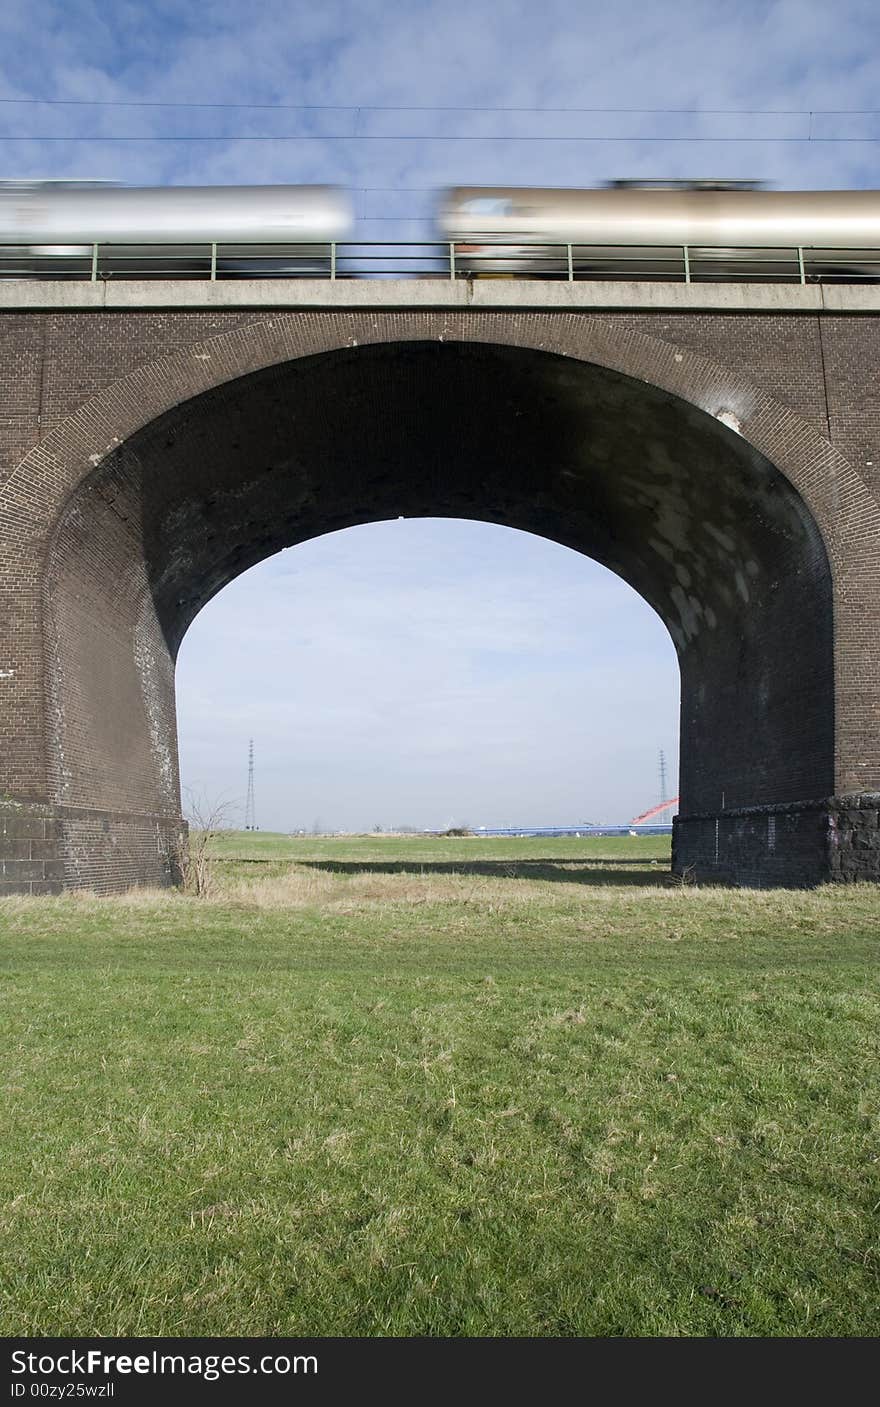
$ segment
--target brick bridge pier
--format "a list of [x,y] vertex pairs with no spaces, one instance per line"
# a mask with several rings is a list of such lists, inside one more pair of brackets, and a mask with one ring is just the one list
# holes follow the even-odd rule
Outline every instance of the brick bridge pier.
[[173,670],[180,639],[202,606],[233,577],[277,550],[331,530],[382,518],[426,515],[484,519],[542,534],[595,558],[624,577],[661,615],[677,647],[681,671],[681,813],[674,825],[674,867],[702,879],[753,885],[800,885],[880,877],[880,289],[811,287],[269,280],[234,283],[0,283],[0,894],[87,886],[103,892],[175,880],[182,841]]

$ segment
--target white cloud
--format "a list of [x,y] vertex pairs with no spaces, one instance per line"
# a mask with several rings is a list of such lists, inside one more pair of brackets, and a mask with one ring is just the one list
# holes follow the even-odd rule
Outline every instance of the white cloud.
[[[701,117],[596,114],[359,113],[360,134],[420,135],[420,141],[192,144],[14,144],[6,149],[6,169],[44,174],[97,173],[133,181],[343,181],[357,187],[429,187],[450,182],[587,184],[619,174],[762,176],[786,185],[839,186],[871,182],[877,147],[746,142],[682,145],[653,140],[668,135],[798,136],[809,130],[805,117],[727,116],[709,109],[872,108],[877,92],[876,10],[862,0],[830,6],[819,0],[753,0],[728,7],[701,0],[670,7],[639,0],[623,8],[574,0],[546,0],[539,10],[521,0],[498,0],[462,12],[448,5],[404,0],[331,1],[320,6],[264,2],[248,11],[228,0],[195,10],[181,3],[113,5],[8,0],[0,20],[0,52],[6,55],[0,94],[222,102],[382,105],[697,108]],[[5,107],[0,115],[5,132],[255,134],[354,131],[352,112],[313,113],[251,111]],[[552,133],[642,134],[652,140],[628,143],[508,143],[488,140],[490,135]],[[870,118],[815,119],[814,134],[879,134]],[[487,142],[445,143],[440,135],[485,136]],[[364,197],[372,215],[386,213],[381,194]]]

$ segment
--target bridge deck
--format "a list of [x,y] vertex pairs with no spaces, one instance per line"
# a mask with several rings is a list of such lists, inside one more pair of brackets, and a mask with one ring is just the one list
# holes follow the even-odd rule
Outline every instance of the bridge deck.
[[690,284],[654,282],[547,282],[518,279],[340,279],[264,278],[216,281],[205,279],[122,281],[0,280],[0,310],[106,310],[215,308],[342,309],[352,308],[401,309],[492,309],[562,311],[598,309],[789,313],[856,313],[880,311],[880,285],[713,283]]

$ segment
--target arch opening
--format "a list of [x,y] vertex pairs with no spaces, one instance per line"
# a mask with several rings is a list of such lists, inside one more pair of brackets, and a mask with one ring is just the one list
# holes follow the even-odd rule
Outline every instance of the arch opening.
[[[274,365],[187,400],[140,430],[104,460],[71,499],[54,540],[46,580],[51,798],[57,805],[166,818],[172,830],[179,816],[173,666],[182,638],[201,607],[235,576],[278,550],[340,528],[397,516],[477,519],[526,530],[575,549],[621,575],[660,615],[675,643],[681,671],[681,813],[676,864],[747,882],[804,882],[804,864],[786,870],[785,845],[758,857],[750,831],[742,855],[724,861],[719,850],[718,817],[765,808],[800,808],[833,792],[834,756],[832,575],[820,531],[792,484],[733,428],[664,390],[603,367],[545,352],[485,343],[409,342],[350,348]],[[804,842],[799,822],[792,828],[794,850]]]
[[184,639],[177,663],[176,695],[183,797],[226,799],[228,825],[244,822],[248,741],[254,739],[256,762],[256,822],[263,831],[439,831],[463,825],[475,830],[626,825],[660,798],[659,750],[664,752],[668,796],[677,795],[679,668],[671,639],[654,611],[619,578],[589,559],[533,534],[464,519],[407,519],[373,523],[322,536],[265,560],[229,584],[199,614]]

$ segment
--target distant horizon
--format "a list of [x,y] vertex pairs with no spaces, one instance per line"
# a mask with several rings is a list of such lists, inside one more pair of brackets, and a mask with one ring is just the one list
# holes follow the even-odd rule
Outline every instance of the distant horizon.
[[472,826],[466,825],[446,827],[420,827],[409,825],[374,827],[369,830],[354,830],[326,827],[318,831],[300,826],[272,828],[263,826],[219,825],[218,830],[275,835],[305,836],[310,835],[339,836],[368,835],[425,835],[444,836],[456,831],[472,836],[518,833],[528,834],[547,833],[578,834],[582,832],[613,830],[625,830],[634,834],[672,831],[671,823],[650,822],[638,824],[622,821],[601,822],[580,822],[558,825]]

